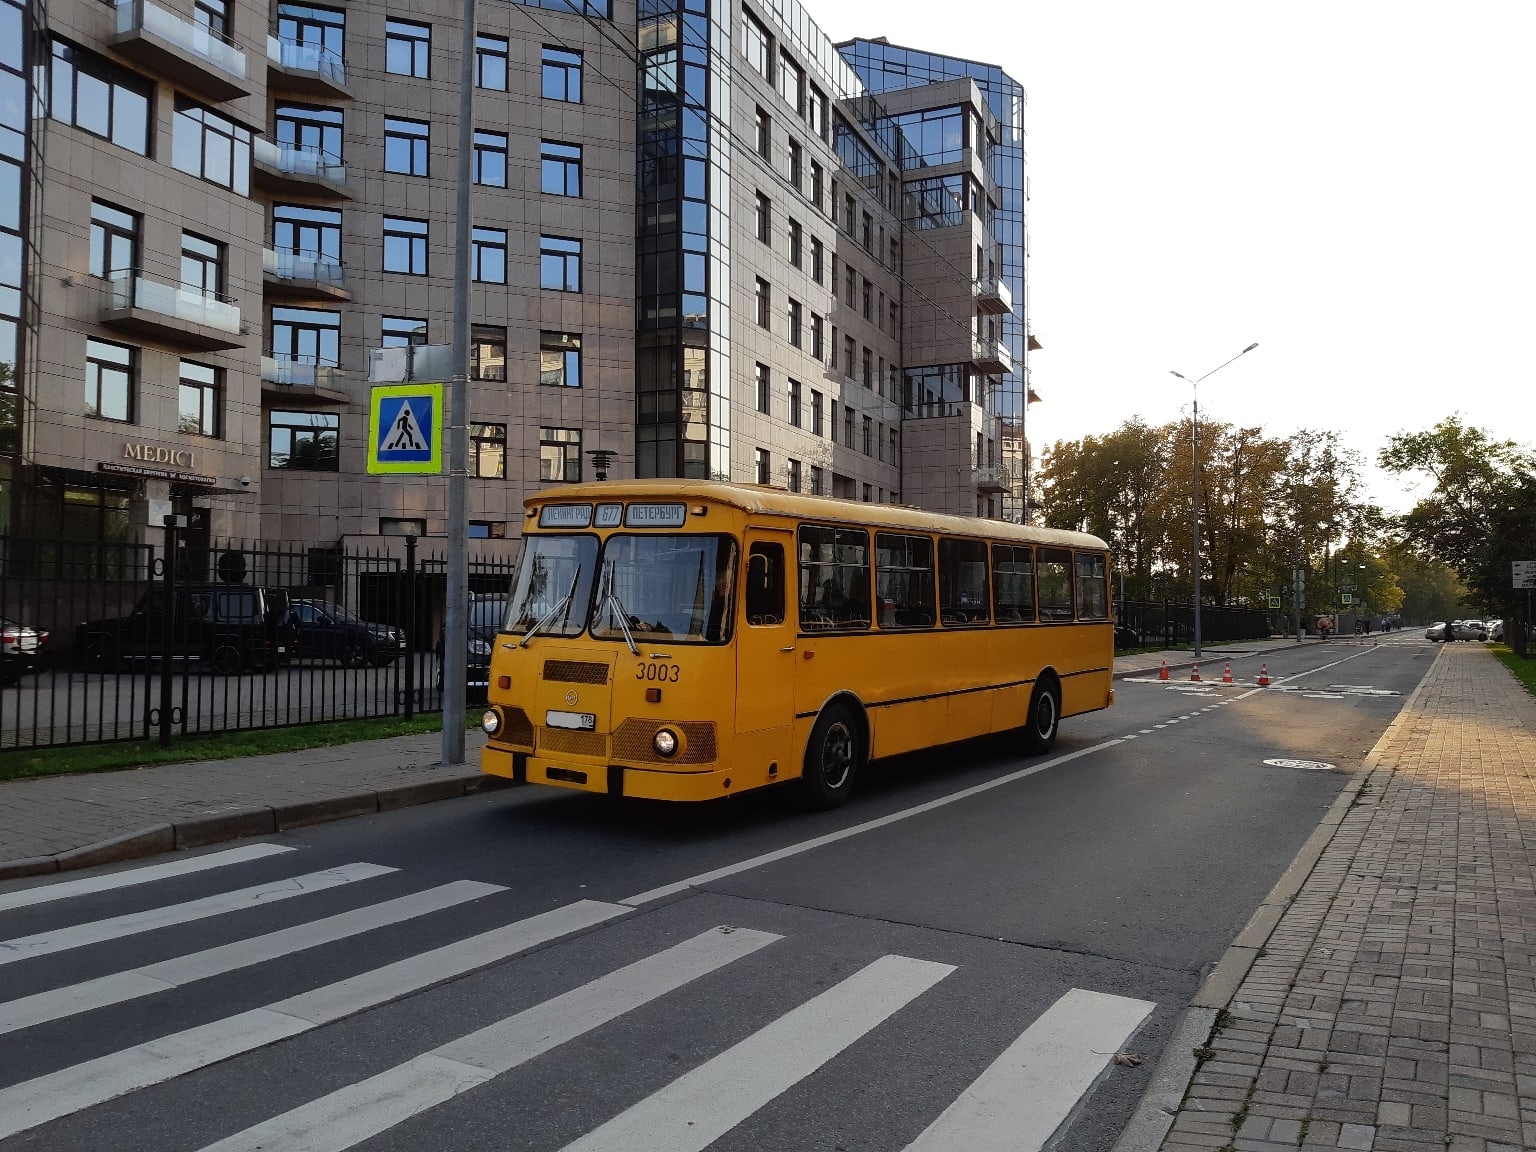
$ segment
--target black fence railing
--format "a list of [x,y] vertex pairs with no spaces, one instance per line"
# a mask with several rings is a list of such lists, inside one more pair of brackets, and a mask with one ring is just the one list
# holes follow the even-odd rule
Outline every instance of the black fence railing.
[[[1189,603],[1117,601],[1115,605],[1117,648],[1157,646],[1172,647],[1193,643],[1193,610]],[[1202,644],[1266,638],[1273,634],[1276,622],[1272,613],[1264,609],[1201,605],[1201,634]]]
[[[170,529],[166,545],[0,539],[0,750],[182,736],[440,711],[442,706],[442,622],[446,592],[445,557],[410,538],[389,539],[377,547],[295,547],[186,540]],[[513,556],[470,555],[471,677],[480,647],[481,695],[490,642],[475,626],[497,628],[514,572]]]

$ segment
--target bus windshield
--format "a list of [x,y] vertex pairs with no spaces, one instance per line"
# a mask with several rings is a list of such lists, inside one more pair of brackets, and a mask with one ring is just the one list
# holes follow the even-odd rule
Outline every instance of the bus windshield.
[[728,538],[710,535],[648,535],[612,535],[605,544],[592,629],[594,638],[624,640],[620,615],[633,638],[664,641],[683,640],[717,642],[726,639],[735,563],[735,544]]
[[543,622],[539,630],[541,635],[570,637],[580,634],[586,625],[598,552],[598,539],[587,535],[529,535],[526,539],[517,578],[509,604],[504,632],[521,635]]

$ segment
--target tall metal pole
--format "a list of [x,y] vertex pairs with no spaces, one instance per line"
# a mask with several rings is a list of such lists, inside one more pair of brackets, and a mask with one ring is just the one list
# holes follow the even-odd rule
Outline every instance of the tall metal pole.
[[442,759],[444,766],[464,763],[467,657],[467,396],[470,332],[471,219],[470,198],[472,182],[474,65],[476,41],[476,0],[463,0],[463,23],[460,58],[459,129],[455,237],[455,269],[453,303],[453,360],[448,412],[449,458],[445,618]]

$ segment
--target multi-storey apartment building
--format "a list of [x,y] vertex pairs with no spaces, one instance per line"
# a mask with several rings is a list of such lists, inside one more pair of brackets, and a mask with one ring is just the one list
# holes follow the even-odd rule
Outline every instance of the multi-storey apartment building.
[[1022,89],[997,69],[861,40],[834,47],[794,0],[556,0],[479,4],[473,60],[460,61],[461,6],[453,0],[316,4],[271,0],[0,0],[0,432],[4,531],[83,538],[136,539],[167,509],[186,515],[196,535],[330,544],[351,538],[446,532],[446,478],[370,476],[365,469],[369,350],[450,341],[460,64],[474,79],[469,495],[470,536],[515,537],[525,492],[590,476],[592,452],[612,453],[611,475],[715,477],[984,515],[1012,514],[999,419],[1022,425],[1025,360]]

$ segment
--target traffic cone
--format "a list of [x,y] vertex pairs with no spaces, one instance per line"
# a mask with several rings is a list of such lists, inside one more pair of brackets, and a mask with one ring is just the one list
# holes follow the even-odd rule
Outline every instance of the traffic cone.
[[1261,664],[1261,670],[1257,682],[1260,687],[1267,687],[1270,683],[1270,679],[1267,672],[1267,663]]
[[1165,681],[1169,680],[1169,674],[1165,658],[1161,663],[1158,678],[1161,681]]
[[1201,678],[1198,667],[1198,664],[1193,664],[1190,679],[1191,682],[1200,682]]
[[1226,661],[1222,678],[1222,683],[1227,684],[1233,683],[1233,680],[1230,665],[1230,660]]

